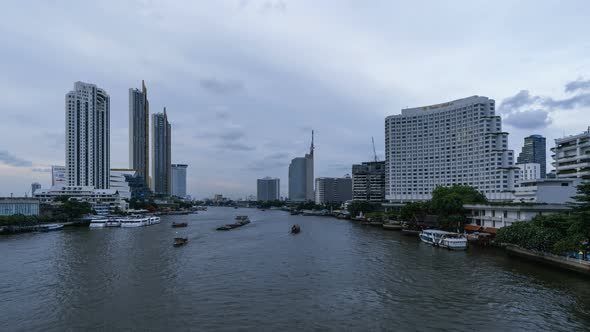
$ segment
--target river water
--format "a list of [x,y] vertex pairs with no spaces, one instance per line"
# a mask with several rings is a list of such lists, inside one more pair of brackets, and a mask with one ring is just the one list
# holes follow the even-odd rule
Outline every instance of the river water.
[[[573,331],[590,330],[590,279],[509,257],[496,250],[471,248],[466,252],[453,252],[428,246],[399,233],[330,218],[293,216],[281,211],[259,211],[251,209],[211,208],[197,215],[162,217],[162,224],[137,229],[69,229],[59,232],[0,236],[0,331],[152,330],[235,331],[474,331]],[[227,232],[215,231],[216,226],[231,222],[236,214],[248,214],[252,220],[252,224]],[[188,245],[176,249],[171,245],[176,234],[189,237]],[[291,236],[288,231],[293,223],[301,224],[302,233]],[[188,228],[172,229],[171,221],[188,221]]]

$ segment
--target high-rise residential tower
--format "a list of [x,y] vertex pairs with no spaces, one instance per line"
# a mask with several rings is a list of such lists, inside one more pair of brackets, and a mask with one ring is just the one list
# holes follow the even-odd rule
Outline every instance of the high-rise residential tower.
[[532,135],[524,138],[524,144],[521,152],[517,158],[517,163],[519,164],[536,163],[540,165],[540,174],[541,178],[546,178],[546,138],[540,135]]
[[166,109],[165,107],[163,113],[156,113],[152,115],[152,170],[153,174],[151,182],[154,193],[161,194],[170,195],[171,191],[171,127],[167,117]]
[[149,102],[147,96],[147,90],[144,82],[142,79],[142,90],[129,88],[129,168],[136,170],[137,174],[142,177],[146,184],[148,184],[149,178]]
[[310,150],[310,153],[305,155],[305,157],[298,157],[293,159],[289,167],[289,200],[294,201],[313,201],[315,197],[314,196],[314,135],[312,130],[312,138]]
[[486,195],[491,200],[511,200],[513,196],[515,176],[519,170],[514,166],[513,151],[508,149],[508,133],[502,131],[501,117],[495,114],[495,101],[486,97],[474,96],[441,104],[407,109],[403,109],[400,115],[388,116],[385,121],[386,155],[385,175],[386,183],[386,199],[392,201],[417,201],[430,199],[433,190],[439,186],[467,185],[472,187]]
[[106,92],[95,85],[81,82],[75,82],[73,91],[66,94],[66,164],[67,186],[92,186],[98,189],[109,189],[110,157],[110,97]]
[[371,162],[364,162],[361,164],[356,164],[352,166],[352,200],[361,200],[373,202],[381,202],[385,200],[385,161],[373,161]]
[[186,185],[187,181],[186,174],[188,166],[187,164],[171,164],[171,194],[178,197],[185,198],[187,195]]
[[264,177],[263,179],[257,179],[257,201],[271,201],[280,199],[280,179],[268,177]]

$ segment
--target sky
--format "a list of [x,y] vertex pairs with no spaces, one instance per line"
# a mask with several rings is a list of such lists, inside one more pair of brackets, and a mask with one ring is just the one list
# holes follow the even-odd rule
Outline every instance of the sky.
[[235,199],[256,193],[256,179],[266,176],[280,177],[282,195],[288,192],[288,165],[291,159],[308,152],[312,128],[315,132],[315,176],[342,176],[351,172],[351,164],[373,160],[372,136],[375,140],[378,157],[384,159],[384,117],[400,113],[402,108],[436,104],[475,95],[495,98],[511,148],[519,154],[525,136],[536,134],[546,135],[549,149],[560,136],[583,133],[590,125],[590,26],[588,1],[476,1],[308,0],[122,1],[4,1],[0,18],[0,195],[25,195],[33,181],[50,186],[50,165],[64,165],[65,95],[77,81],[92,83],[107,91],[111,99],[111,168],[128,167],[128,88],[141,88],[141,79],[146,81],[151,112],[160,112],[165,106],[172,126],[172,163],[188,163],[187,192],[198,199],[220,193]]

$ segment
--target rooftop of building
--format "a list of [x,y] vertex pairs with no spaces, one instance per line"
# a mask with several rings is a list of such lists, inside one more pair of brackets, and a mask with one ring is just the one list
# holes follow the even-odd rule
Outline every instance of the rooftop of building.
[[484,210],[488,209],[501,210],[506,210],[533,211],[563,211],[571,209],[571,208],[563,204],[556,204],[534,203],[490,203],[486,204],[466,204],[462,206],[466,209],[475,210]]
[[5,203],[5,202],[16,203],[38,203],[39,201],[38,199],[29,197],[0,197],[0,202]]
[[588,130],[583,132],[583,133],[575,135],[565,136],[561,138],[556,138],[555,141],[556,145],[557,145],[574,140],[579,138],[590,137],[590,128],[589,126]]
[[494,102],[494,100],[487,97],[474,95],[476,96],[468,97],[450,101],[448,102],[423,106],[410,108],[406,108],[402,109],[401,114],[393,115],[386,117],[389,118],[394,117],[411,115],[422,114],[426,111],[442,111],[455,109],[460,106],[471,105],[469,104],[488,102]]

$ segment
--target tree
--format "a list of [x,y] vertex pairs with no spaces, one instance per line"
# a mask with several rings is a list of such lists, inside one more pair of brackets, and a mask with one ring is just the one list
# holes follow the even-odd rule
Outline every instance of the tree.
[[378,209],[376,205],[371,203],[372,202],[364,201],[354,201],[350,203],[348,207],[348,211],[350,212],[351,216],[356,216],[360,215],[361,211],[364,215],[365,214],[376,211]]
[[466,219],[467,212],[462,206],[466,204],[483,204],[487,203],[487,199],[484,194],[469,186],[459,185],[449,187],[437,187],[432,194],[431,207],[434,214],[438,215],[440,228],[453,231],[457,231],[463,229]]

